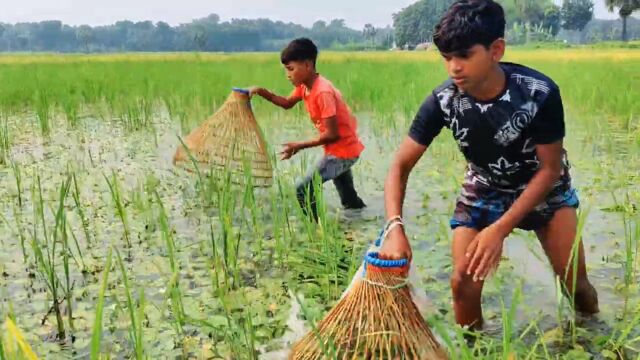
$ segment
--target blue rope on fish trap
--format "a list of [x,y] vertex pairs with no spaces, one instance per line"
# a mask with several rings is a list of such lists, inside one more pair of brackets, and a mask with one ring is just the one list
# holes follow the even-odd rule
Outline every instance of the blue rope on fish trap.
[[251,99],[250,95],[250,91],[248,89],[237,87],[233,87],[232,90],[236,92],[241,93],[245,95],[249,96],[249,100],[247,103],[247,107],[248,105],[249,109],[252,109]]
[[[370,251],[372,252],[367,252],[364,258],[363,275],[361,276],[366,277],[367,265],[371,265],[380,268],[397,268],[407,266],[408,262],[407,258],[394,260],[380,259],[379,257],[379,253],[375,251]],[[376,247],[379,247],[382,243],[385,233],[389,228],[389,223],[387,223],[381,230],[377,238],[374,243]]]
[[241,88],[237,87],[233,87],[232,90],[238,92],[242,93],[246,95],[249,95],[250,93],[248,89]]

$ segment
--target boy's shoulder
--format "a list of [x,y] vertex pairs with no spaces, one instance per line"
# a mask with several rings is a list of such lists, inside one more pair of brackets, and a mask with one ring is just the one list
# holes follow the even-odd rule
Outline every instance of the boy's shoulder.
[[455,84],[451,78],[448,78],[448,79],[444,81],[439,85],[433,89],[432,93],[436,96],[444,92],[449,92],[458,90]]
[[324,76],[320,75],[317,80],[317,84],[313,84],[315,88],[317,85],[317,91],[318,93],[323,92],[334,92],[337,90],[336,88],[331,81],[324,77]]
[[[501,62],[500,65],[505,72],[508,82],[520,85],[525,85],[522,87],[541,86],[543,90],[557,89],[558,86],[550,77],[539,71],[524,65],[508,62]],[[452,92],[458,92],[458,89],[452,79],[449,78],[433,89],[433,94],[435,95]]]
[[[551,78],[541,72],[526,66],[519,64],[507,62],[501,62],[500,64],[507,78],[507,88],[511,91],[516,91],[521,94],[520,98],[525,102],[532,101],[541,104],[552,91],[558,91],[559,87]],[[432,95],[444,110],[447,106],[456,105],[451,102],[463,102],[468,101],[452,80],[449,78],[433,89]]]
[[500,66],[510,74],[519,74],[525,76],[533,77],[547,82],[555,85],[555,82],[547,75],[537,70],[527,66],[521,64],[509,62],[500,62]]
[[508,62],[501,62],[500,65],[507,76],[509,82],[513,82],[518,85],[521,85],[525,90],[532,91],[539,90],[546,93],[553,89],[558,89],[558,86],[550,77],[539,71],[524,65]]

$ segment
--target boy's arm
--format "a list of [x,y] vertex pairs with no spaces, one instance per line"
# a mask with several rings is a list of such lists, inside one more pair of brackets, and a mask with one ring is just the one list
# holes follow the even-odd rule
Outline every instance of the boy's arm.
[[282,160],[286,160],[302,149],[310,148],[332,143],[339,139],[337,116],[332,116],[323,120],[325,129],[317,138],[311,140],[299,142],[292,142],[283,144],[285,147],[281,153],[283,155]]
[[[395,156],[387,175],[384,194],[386,218],[390,219],[398,216],[402,217],[402,208],[409,176],[414,166],[424,153],[433,140],[439,133],[444,125],[444,115],[433,93],[426,98],[420,107],[412,123],[409,134],[401,144]],[[411,248],[403,227],[399,226],[391,230],[384,242],[379,252],[380,259],[400,259],[404,258],[411,259],[412,255]]]
[[[324,129],[318,138],[308,141],[288,143],[284,144],[285,148],[282,152],[283,160],[288,159],[300,150],[304,149],[332,143],[339,139],[336,98],[334,94],[330,92],[323,92],[318,94],[314,100],[319,110],[319,116],[322,120]],[[299,92],[298,88],[291,94],[294,96]]]
[[[418,143],[410,137],[406,137],[400,146],[391,165],[385,182],[384,195],[386,219],[390,219],[397,216],[402,216],[403,203],[409,176],[414,166],[428,148]],[[387,259],[399,259],[406,258],[410,260],[412,256],[411,246],[401,225],[391,230],[380,251],[380,258]]]
[[258,87],[252,87],[249,91],[252,96],[256,94],[262,97],[275,105],[276,105],[285,109],[290,109],[302,99],[296,96],[283,97],[275,94],[266,89]]

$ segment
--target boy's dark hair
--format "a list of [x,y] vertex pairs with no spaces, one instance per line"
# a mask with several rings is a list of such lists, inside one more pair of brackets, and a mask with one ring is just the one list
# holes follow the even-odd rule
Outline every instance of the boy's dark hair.
[[318,54],[318,50],[316,46],[310,39],[306,38],[297,38],[292,41],[282,50],[281,55],[281,60],[282,64],[286,64],[292,61],[303,61],[307,60],[312,61],[315,67]]
[[505,18],[504,11],[501,5],[492,0],[458,0],[451,5],[434,29],[433,41],[441,53],[445,53],[462,52],[477,44],[480,44],[487,48],[497,39],[504,37],[505,27]]

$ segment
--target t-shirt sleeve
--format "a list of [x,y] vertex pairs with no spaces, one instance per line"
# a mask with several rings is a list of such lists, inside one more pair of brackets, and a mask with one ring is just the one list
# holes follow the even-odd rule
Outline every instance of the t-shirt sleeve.
[[296,86],[292,91],[289,96],[291,98],[302,98],[303,93],[302,92],[302,86]]
[[415,116],[409,131],[409,136],[418,143],[425,146],[429,146],[433,140],[440,132],[445,125],[444,114],[435,96],[431,94],[423,102]]
[[336,101],[335,97],[332,93],[328,92],[322,92],[318,94],[318,95],[316,100],[321,119],[325,119],[330,118],[336,116],[337,112],[336,107]]
[[532,121],[531,126],[531,136],[535,144],[550,144],[561,140],[565,135],[565,127],[563,105],[559,90],[556,86],[550,92]]

